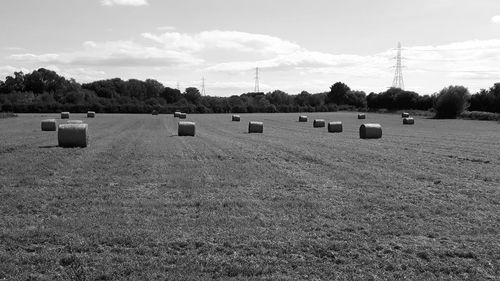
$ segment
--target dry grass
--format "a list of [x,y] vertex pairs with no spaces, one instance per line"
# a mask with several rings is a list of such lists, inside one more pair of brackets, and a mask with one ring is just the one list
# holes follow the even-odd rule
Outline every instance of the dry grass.
[[370,122],[383,124],[384,139],[366,141],[359,139],[356,113],[310,114],[310,118],[343,121],[343,134],[333,134],[297,124],[295,114],[241,115],[245,119],[256,119],[266,122],[266,135],[246,134],[246,123],[231,122],[228,115],[189,115],[197,125],[197,138],[176,138],[177,120],[164,114],[152,120],[150,115],[101,115],[92,121],[92,145],[84,149],[61,149],[53,135],[41,132],[38,120],[58,115],[23,115],[0,122],[0,213],[0,280],[399,280],[497,280],[500,275],[499,213],[500,197],[498,168],[500,164],[500,133],[497,122],[418,119],[415,126],[402,126],[400,115],[370,114]]

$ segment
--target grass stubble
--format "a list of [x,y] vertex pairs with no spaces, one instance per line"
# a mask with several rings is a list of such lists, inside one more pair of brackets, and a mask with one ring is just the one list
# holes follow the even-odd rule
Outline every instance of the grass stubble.
[[[384,124],[384,136],[378,140],[359,140],[358,129],[364,120],[357,120],[354,113],[310,113],[308,117],[343,121],[343,134],[333,134],[313,128],[310,124],[296,122],[296,114],[241,114],[242,122],[230,122],[229,115],[190,115],[188,120],[197,122],[197,136],[193,139],[176,137],[176,121],[172,116],[130,115],[105,115],[89,120],[90,144],[86,149],[56,147],[57,139],[54,132],[40,132],[39,124],[40,115],[23,115],[0,123],[0,213],[0,280],[284,280],[500,280],[500,176],[498,172],[500,157],[498,124],[491,122],[419,119],[415,126],[403,127],[399,116],[371,114],[366,121]],[[265,121],[265,134],[247,134],[245,120]]]

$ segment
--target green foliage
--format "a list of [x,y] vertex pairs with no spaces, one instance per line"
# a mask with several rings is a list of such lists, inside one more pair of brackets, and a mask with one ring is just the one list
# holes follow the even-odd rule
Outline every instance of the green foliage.
[[500,114],[496,113],[479,111],[465,111],[458,116],[463,119],[477,120],[494,121],[492,120],[500,121]]
[[414,92],[410,91],[406,91],[399,88],[390,88],[386,91],[378,94],[370,93],[367,98],[367,106],[372,109],[385,109],[393,111],[395,110],[412,109],[425,110],[429,110],[433,105],[433,97],[427,95],[421,96]]
[[470,99],[470,94],[467,88],[460,86],[449,86],[449,87],[442,89],[437,96],[434,108],[436,112],[436,118],[455,118],[464,111],[468,107]]
[[352,106],[356,108],[365,108],[367,104],[366,101],[366,94],[362,91],[353,91],[345,84],[341,82],[337,82],[331,86],[330,91],[326,96],[325,101],[326,104],[335,104],[341,106]]
[[482,111],[489,112],[500,113],[500,83],[495,83],[494,86],[487,90],[482,89],[480,92],[471,96],[470,105],[469,109],[472,111]]
[[[27,112],[52,112],[64,110],[75,112],[85,112],[89,110],[100,112],[135,112],[150,113],[154,108],[164,114],[182,109],[187,112],[211,113],[280,112],[301,112],[349,110],[363,109],[396,111],[401,110],[431,110],[435,104],[439,107],[447,103],[436,102],[437,95],[430,95],[421,96],[415,92],[392,88],[378,94],[371,92],[368,96],[362,91],[351,90],[345,83],[337,82],[332,85],[329,92],[312,94],[304,90],[295,96],[279,90],[267,93],[246,93],[229,97],[218,97],[202,96],[197,88],[188,86],[183,93],[177,89],[166,87],[156,80],[150,79],[143,81],[135,79],[124,80],[115,78],[80,84],[73,79],[67,79],[50,70],[41,68],[30,73],[16,72],[0,81],[0,104],[4,111]],[[500,112],[500,82],[488,90],[482,90],[470,98],[470,111]],[[457,116],[453,112],[450,116]]]
[[326,103],[334,103],[339,105],[346,104],[347,96],[350,91],[350,88],[345,84],[341,82],[336,82],[336,83],[332,85],[326,99]]

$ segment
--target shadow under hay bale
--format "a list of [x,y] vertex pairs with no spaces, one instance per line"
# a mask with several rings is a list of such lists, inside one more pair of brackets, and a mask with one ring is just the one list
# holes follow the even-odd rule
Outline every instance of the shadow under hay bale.
[[61,112],[61,119],[69,119],[70,117],[70,113],[68,112]]
[[402,118],[406,118],[410,117],[410,114],[406,112],[403,112],[401,115]]
[[95,112],[93,111],[88,111],[87,114],[87,118],[95,118]]
[[185,113],[180,113],[179,116],[180,119],[186,119],[187,118],[187,114]]
[[362,124],[359,130],[360,138],[365,139],[374,139],[381,138],[382,136],[382,128],[380,124]]
[[232,121],[234,121],[239,122],[240,120],[240,115],[232,115]]
[[366,114],[362,113],[359,113],[358,115],[358,119],[366,119]]
[[178,136],[195,136],[195,124],[194,122],[180,121],[178,124]]
[[248,133],[263,133],[263,122],[251,121],[249,123],[248,129]]
[[88,124],[61,124],[58,128],[58,145],[61,147],[87,147],[89,139],[88,128]]
[[323,119],[315,119],[313,122],[313,127],[316,128],[325,127],[325,120]]
[[44,131],[56,131],[57,129],[57,123],[56,119],[46,119],[41,121],[41,130]]
[[406,117],[408,118],[403,118],[403,124],[406,125],[414,125],[414,118],[410,117]]
[[328,132],[335,133],[339,133],[343,131],[343,126],[342,122],[338,121],[328,122]]
[[300,116],[299,117],[299,122],[307,122],[308,121],[308,117],[304,115]]

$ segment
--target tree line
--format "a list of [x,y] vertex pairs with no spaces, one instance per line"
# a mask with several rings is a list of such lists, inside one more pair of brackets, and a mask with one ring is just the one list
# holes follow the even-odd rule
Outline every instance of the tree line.
[[336,82],[330,87],[330,91],[312,94],[306,91],[293,95],[277,90],[270,92],[245,93],[228,97],[202,96],[196,87],[188,87],[182,92],[177,89],[166,87],[156,80],[150,79],[143,81],[135,79],[124,80],[117,78],[102,80],[81,84],[72,79],[67,79],[50,70],[41,68],[30,73],[16,72],[0,81],[0,111],[20,112],[58,112],[62,111],[81,112],[92,111],[114,113],[149,113],[154,110],[164,114],[179,110],[189,113],[231,113],[276,112],[321,112],[343,110],[387,110],[391,111],[404,110],[435,110],[436,117],[454,118],[464,110],[492,112],[500,113],[500,82],[488,90],[484,89],[472,96],[464,86],[451,86],[431,95],[420,95],[415,92],[392,88],[380,93],[368,93],[352,89],[342,82]]

